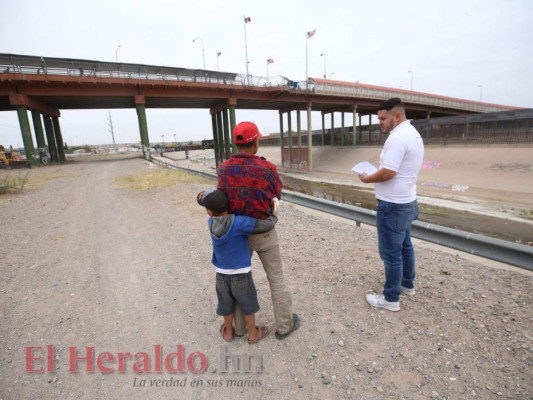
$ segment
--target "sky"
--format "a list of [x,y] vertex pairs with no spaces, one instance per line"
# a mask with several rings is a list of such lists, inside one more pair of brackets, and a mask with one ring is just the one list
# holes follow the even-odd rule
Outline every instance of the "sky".
[[[533,0],[328,0],[255,1],[249,0],[93,0],[86,2],[67,0],[0,0],[0,53],[106,61],[190,68],[203,68],[203,52],[207,69],[219,70],[240,73],[246,73],[246,48],[248,52],[249,73],[255,76],[267,76],[267,58],[275,61],[268,66],[269,77],[284,76],[294,80],[305,80],[307,67],[309,77],[326,77],[338,80],[407,89],[423,92],[533,109]],[[108,121],[108,112],[112,117],[116,143],[138,143],[140,138],[136,112],[132,110],[61,110],[60,121],[64,140],[71,145],[111,143]],[[147,109],[148,129],[151,143],[179,141],[210,139],[212,134],[209,110]],[[248,120],[255,122],[264,134],[280,131],[277,111],[236,110],[237,121]],[[0,112],[0,144],[19,147],[23,144],[16,112]],[[320,112],[313,112],[313,129],[321,127]],[[307,40],[307,32],[317,29],[315,35]],[[246,26],[246,47],[244,16],[252,19]]]

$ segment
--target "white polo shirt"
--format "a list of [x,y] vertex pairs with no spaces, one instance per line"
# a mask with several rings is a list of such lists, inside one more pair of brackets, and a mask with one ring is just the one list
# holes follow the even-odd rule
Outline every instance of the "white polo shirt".
[[394,128],[390,133],[385,143],[380,156],[380,168],[385,168],[396,172],[395,177],[387,181],[379,183],[375,183],[375,194],[377,199],[397,204],[402,204],[409,203],[416,200],[416,183],[418,175],[423,163],[424,153],[424,147],[422,138],[416,129],[411,125],[410,121],[406,120]]

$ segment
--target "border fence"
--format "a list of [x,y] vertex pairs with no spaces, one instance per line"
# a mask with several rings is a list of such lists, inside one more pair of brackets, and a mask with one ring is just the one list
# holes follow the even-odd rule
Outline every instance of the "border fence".
[[[514,144],[533,143],[533,109],[524,109],[491,113],[412,120],[412,124],[418,129],[426,144]],[[345,145],[353,145],[354,136],[352,130],[352,126],[341,128],[312,130],[313,146],[328,145],[340,146]],[[355,144],[367,145],[382,144],[385,140],[386,136],[381,133],[378,124],[356,127]],[[261,145],[280,146],[279,134],[274,134],[261,138]],[[291,133],[292,145],[297,146],[298,140],[296,131]],[[302,132],[301,139],[302,145],[307,146],[307,133]],[[289,135],[285,135],[284,140],[287,147],[289,143]]]

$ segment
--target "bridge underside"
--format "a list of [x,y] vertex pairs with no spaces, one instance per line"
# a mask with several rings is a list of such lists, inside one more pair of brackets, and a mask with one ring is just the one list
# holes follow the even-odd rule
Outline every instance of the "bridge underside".
[[[214,109],[232,104],[238,109],[289,111],[306,109],[309,104],[312,110],[325,113],[336,112],[353,112],[355,106],[358,114],[362,115],[375,114],[377,106],[383,101],[369,99],[313,94],[295,89],[288,89],[276,86],[268,87],[249,87],[238,85],[211,83],[170,82],[157,80],[111,78],[13,74],[0,74],[0,111],[16,110],[18,103],[14,98],[16,94],[34,102],[33,109],[39,106],[44,110],[113,109],[135,108],[136,96],[144,96],[145,108],[169,108]],[[470,112],[453,109],[439,108],[406,103],[408,118],[416,119],[423,118],[430,112],[432,117],[466,114]]]

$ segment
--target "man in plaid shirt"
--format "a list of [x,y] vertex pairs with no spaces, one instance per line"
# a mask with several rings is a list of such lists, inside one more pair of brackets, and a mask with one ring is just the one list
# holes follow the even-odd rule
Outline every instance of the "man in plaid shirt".
[[[259,138],[262,136],[256,125],[250,122],[242,122],[235,126],[233,134],[233,141],[239,150],[227,160],[219,165],[217,170],[218,178],[218,188],[225,192],[229,201],[229,212],[238,215],[245,215],[264,220],[273,214],[273,205],[277,208],[277,199],[281,197],[282,184],[275,165],[263,158],[256,155],[259,147]],[[277,339],[283,339],[299,327],[300,322],[298,314],[292,314],[292,298],[284,282],[278,235],[275,227],[268,232],[250,235],[248,241],[249,246],[252,251],[256,251],[263,265],[270,287],[276,324],[276,335]],[[244,335],[244,321],[241,309],[236,309],[235,314],[235,335]]]

